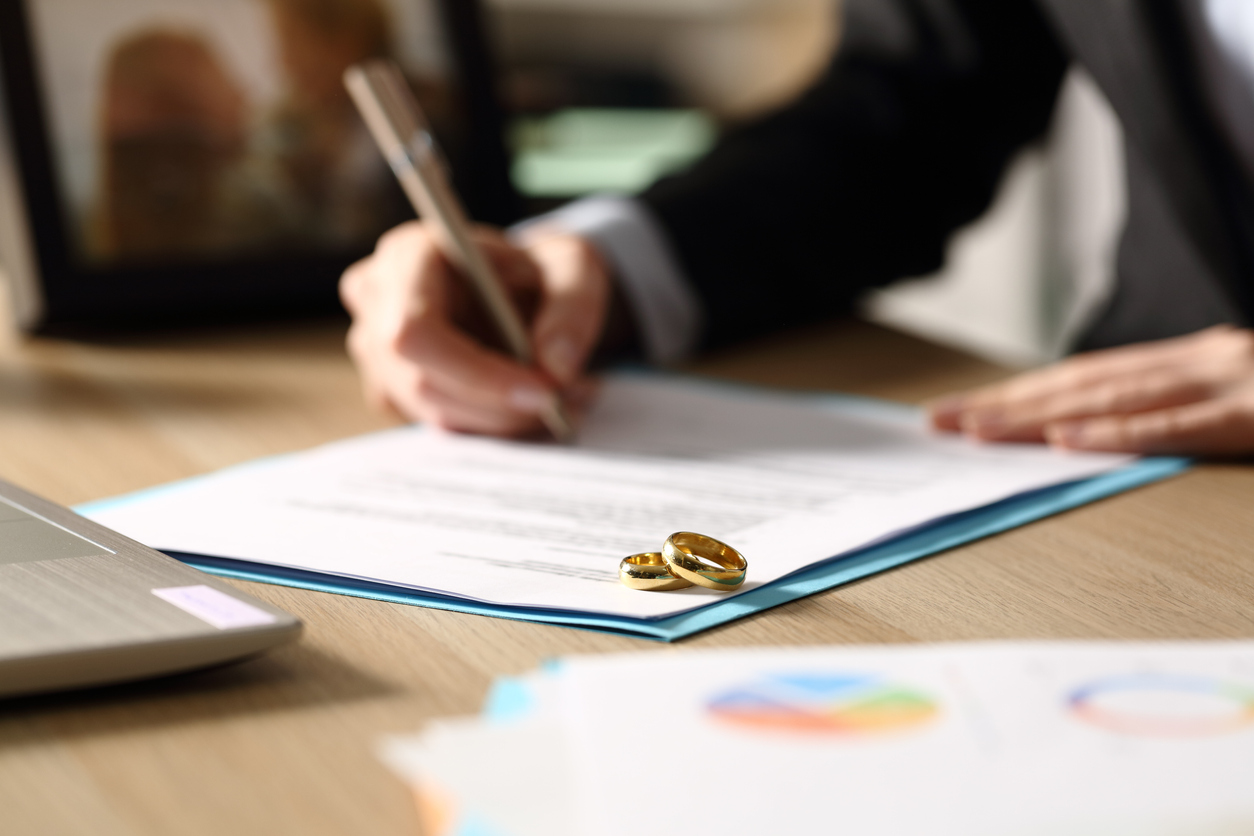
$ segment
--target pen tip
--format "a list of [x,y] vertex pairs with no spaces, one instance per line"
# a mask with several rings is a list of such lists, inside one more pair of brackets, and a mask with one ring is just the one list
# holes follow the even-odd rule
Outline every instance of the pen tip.
[[556,441],[563,443],[567,443],[573,440],[576,434],[574,426],[565,412],[558,399],[554,396],[542,416],[544,422]]

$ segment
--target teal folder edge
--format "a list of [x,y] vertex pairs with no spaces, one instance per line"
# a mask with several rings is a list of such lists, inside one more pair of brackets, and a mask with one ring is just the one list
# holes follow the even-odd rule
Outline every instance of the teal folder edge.
[[171,552],[170,556],[211,574],[350,596],[523,621],[559,625],[663,641],[673,641],[928,556],[1138,487],[1176,475],[1189,467],[1191,461],[1180,458],[1148,458],[1112,472],[1015,496],[991,505],[947,517],[898,536],[825,561],[736,596],[678,615],[649,619],[555,609],[516,607],[472,600],[357,579],[217,557]]

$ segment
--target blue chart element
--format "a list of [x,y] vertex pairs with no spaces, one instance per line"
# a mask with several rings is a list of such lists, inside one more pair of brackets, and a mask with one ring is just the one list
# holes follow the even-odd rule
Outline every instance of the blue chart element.
[[717,695],[706,704],[709,715],[720,722],[741,728],[772,732],[856,736],[900,731],[922,725],[932,720],[939,712],[936,703],[926,694],[875,675],[855,674],[818,675],[808,674],[784,674],[764,677],[747,685],[734,688]]
[[498,677],[493,682],[485,702],[482,713],[484,717],[498,724],[508,724],[528,717],[536,708],[536,699],[535,695],[524,680],[516,677]]

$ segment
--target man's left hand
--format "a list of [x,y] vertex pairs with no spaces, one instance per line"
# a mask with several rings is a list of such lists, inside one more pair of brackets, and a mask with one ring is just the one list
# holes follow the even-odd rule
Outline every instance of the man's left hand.
[[932,425],[940,430],[959,431],[978,439],[993,441],[1041,442],[1068,449],[1154,454],[1233,455],[1254,453],[1254,331],[1220,325],[1188,336],[1083,354],[1038,371],[1026,373],[994,386],[943,398],[928,405]]

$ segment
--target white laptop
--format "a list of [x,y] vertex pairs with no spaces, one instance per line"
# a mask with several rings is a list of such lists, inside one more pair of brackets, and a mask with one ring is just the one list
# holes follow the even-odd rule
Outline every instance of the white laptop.
[[0,697],[97,685],[203,668],[253,655],[297,637],[302,629],[298,619],[229,585],[73,513],[0,480]]

